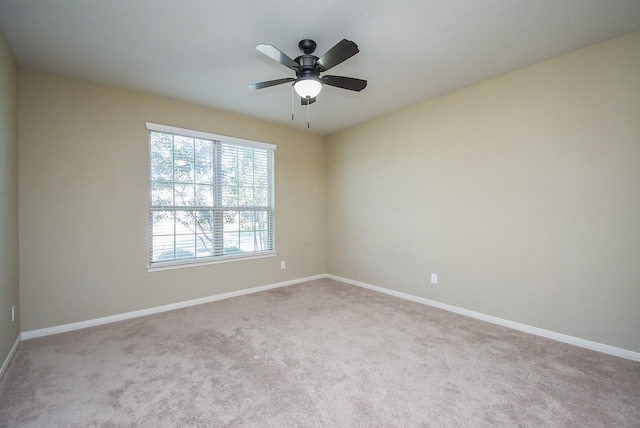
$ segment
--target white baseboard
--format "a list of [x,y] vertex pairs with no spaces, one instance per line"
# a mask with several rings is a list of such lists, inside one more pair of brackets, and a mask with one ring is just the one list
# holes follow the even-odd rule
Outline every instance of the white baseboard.
[[46,328],[22,332],[20,336],[22,340],[26,340],[96,326],[158,313],[221,300],[287,286],[303,282],[319,279],[326,278],[326,274],[322,274],[313,276],[256,287],[225,293],[210,296],[166,305],[135,311],[79,322]]
[[485,321],[535,335],[615,356],[635,361],[640,362],[640,353],[563,334],[527,325],[507,320],[462,308],[419,297],[350,279],[328,274],[326,277],[338,281],[408,300]]
[[322,274],[313,276],[215,295],[121,314],[47,328],[22,332],[0,370],[0,378],[10,361],[20,341],[91,327],[144,316],[235,297],[287,286],[318,279],[327,278],[430,306],[492,323],[535,335],[584,348],[635,361],[640,362],[640,353],[551,331],[515,322],[412,295],[330,274]]
[[0,378],[1,380],[12,359],[20,343],[21,339],[20,333],[17,337],[15,342],[9,353],[5,359],[4,363],[0,369]]

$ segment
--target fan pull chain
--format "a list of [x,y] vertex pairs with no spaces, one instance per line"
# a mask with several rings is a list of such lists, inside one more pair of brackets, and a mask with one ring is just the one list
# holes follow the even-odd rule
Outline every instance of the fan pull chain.
[[291,86],[291,90],[292,98],[291,96],[292,104],[291,102],[292,108],[292,113],[291,115],[292,119],[293,122],[294,118],[294,87],[293,85]]
[[307,97],[307,127],[309,130],[310,126],[310,97]]

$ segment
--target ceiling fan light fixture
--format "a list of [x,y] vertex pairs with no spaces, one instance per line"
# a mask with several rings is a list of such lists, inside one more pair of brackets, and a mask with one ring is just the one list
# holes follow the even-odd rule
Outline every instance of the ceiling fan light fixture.
[[298,79],[294,84],[294,88],[296,92],[300,97],[305,98],[315,98],[320,92],[322,88],[322,84],[321,81],[313,77]]

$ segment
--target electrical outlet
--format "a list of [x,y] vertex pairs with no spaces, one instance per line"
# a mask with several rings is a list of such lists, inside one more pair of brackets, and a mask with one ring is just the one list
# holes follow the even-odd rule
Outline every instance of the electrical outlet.
[[11,321],[14,322],[15,322],[15,305],[13,305],[11,309]]
[[432,284],[436,284],[438,283],[438,279],[437,274],[433,273],[431,273],[431,282]]
[[281,269],[285,269],[286,267],[286,261],[281,261]]

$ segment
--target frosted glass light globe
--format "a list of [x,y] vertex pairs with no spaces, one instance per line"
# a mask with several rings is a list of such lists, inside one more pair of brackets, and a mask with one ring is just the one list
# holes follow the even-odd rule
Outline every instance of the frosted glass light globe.
[[320,81],[313,78],[299,80],[294,83],[294,88],[300,97],[305,98],[315,98],[320,92],[322,88],[322,84]]

